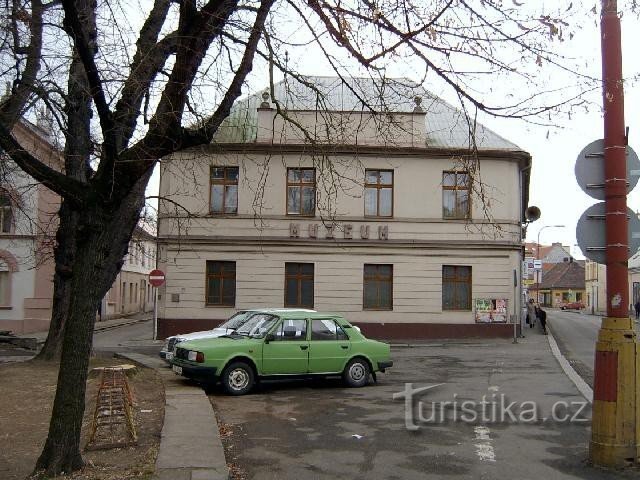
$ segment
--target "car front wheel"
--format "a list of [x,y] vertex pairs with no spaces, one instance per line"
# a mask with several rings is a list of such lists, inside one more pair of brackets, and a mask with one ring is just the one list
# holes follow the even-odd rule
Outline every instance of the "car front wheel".
[[232,395],[242,395],[248,393],[253,388],[255,381],[255,376],[251,366],[243,362],[233,362],[226,367],[222,375],[221,380],[224,388],[226,392]]
[[343,373],[343,378],[346,384],[351,387],[364,387],[368,382],[370,373],[370,369],[367,361],[361,358],[354,358],[347,364]]

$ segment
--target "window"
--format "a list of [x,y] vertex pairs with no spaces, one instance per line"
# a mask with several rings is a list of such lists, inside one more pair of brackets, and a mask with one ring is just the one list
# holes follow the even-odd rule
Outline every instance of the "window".
[[238,187],[239,167],[211,167],[210,180],[210,212],[214,214],[237,214],[238,202]]
[[470,189],[469,182],[469,176],[467,172],[445,171],[443,174],[443,218],[465,219],[470,217],[470,208],[469,193]]
[[235,262],[225,261],[206,261],[206,305],[219,306],[235,306],[236,286],[236,266]]
[[274,333],[276,340],[288,341],[291,340],[306,340],[306,320],[302,319],[285,319]]
[[7,307],[11,305],[11,271],[8,264],[4,260],[0,259],[0,306]]
[[364,291],[363,308],[367,310],[393,310],[393,265],[364,264]]
[[365,170],[365,216],[384,217],[393,217],[393,171],[389,170]]
[[285,294],[284,307],[298,307],[313,308],[314,304],[314,264],[310,263],[285,263]]
[[287,215],[315,216],[316,185],[315,174],[315,169],[311,168],[287,168]]
[[342,328],[331,319],[314,319],[312,321],[311,340],[348,340],[348,337]]
[[12,229],[13,219],[13,214],[11,202],[9,197],[4,194],[0,194],[0,233],[11,233]]
[[443,265],[442,276],[442,293],[443,291],[442,306],[442,310],[471,310],[471,266],[449,266]]

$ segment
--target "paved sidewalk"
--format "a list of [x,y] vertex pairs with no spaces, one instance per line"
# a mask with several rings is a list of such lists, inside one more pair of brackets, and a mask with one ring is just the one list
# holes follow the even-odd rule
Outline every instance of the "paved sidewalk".
[[156,470],[153,480],[225,480],[229,478],[229,474],[214,412],[209,400],[201,387],[190,384],[181,377],[175,375],[161,359],[134,353],[122,353],[117,356],[147,367],[156,369],[164,380],[166,401],[164,423],[162,431],[160,447],[156,461]]

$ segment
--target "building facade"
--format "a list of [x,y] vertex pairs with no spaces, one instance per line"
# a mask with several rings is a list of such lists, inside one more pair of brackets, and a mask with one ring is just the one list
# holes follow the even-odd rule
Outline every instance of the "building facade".
[[[0,187],[0,330],[6,330],[18,334],[46,330],[50,321],[52,304],[54,264],[53,259],[53,247],[57,225],[57,213],[60,202],[59,197],[41,184],[37,184],[14,164],[8,156],[0,152],[1,158]],[[12,132],[21,145],[40,160],[57,169],[62,169],[62,160],[58,151],[52,146],[50,137],[45,129],[22,120],[16,124]]]
[[156,264],[156,246],[155,237],[139,226],[134,231],[129,247],[129,252],[124,259],[123,265],[111,288],[102,301],[98,316],[99,320],[103,320],[152,311],[154,303],[153,290],[148,281],[149,272],[154,269]]
[[212,144],[161,160],[160,198],[158,226],[159,268],[166,272],[166,283],[160,290],[158,336],[212,327],[239,309],[258,307],[302,307],[341,313],[370,336],[386,338],[419,338],[511,335],[521,304],[522,221],[528,198],[530,155],[482,126],[476,124],[477,157],[470,153],[469,128],[459,111],[422,89],[399,82],[386,99],[394,112],[376,115],[362,106],[352,87],[365,95],[380,91],[374,81],[361,80],[353,87],[331,78],[309,78],[315,88],[279,83],[272,94],[256,94],[237,104]]

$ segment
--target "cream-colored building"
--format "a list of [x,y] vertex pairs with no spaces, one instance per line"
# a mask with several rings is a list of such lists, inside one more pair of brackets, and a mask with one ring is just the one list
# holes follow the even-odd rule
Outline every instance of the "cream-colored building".
[[[585,261],[585,288],[587,301],[585,305],[585,311],[595,315],[606,315],[606,266],[587,259]],[[630,299],[634,298],[631,294]]]
[[[166,274],[166,284],[160,289],[159,336],[211,327],[241,309],[255,307],[306,307],[343,314],[371,336],[397,338],[512,335],[513,325],[521,306],[522,222],[527,203],[531,161],[528,153],[480,125],[474,125],[478,164],[470,153],[469,128],[462,113],[419,87],[408,88],[408,80],[385,85],[385,93],[371,80],[359,80],[352,85],[359,95],[335,78],[309,77],[317,91],[294,84],[275,84],[274,96],[283,113],[267,94],[255,94],[238,103],[211,145],[177,154],[161,161],[160,200],[158,226],[159,266]],[[372,114],[356,97],[370,99],[383,97],[392,114]]]

